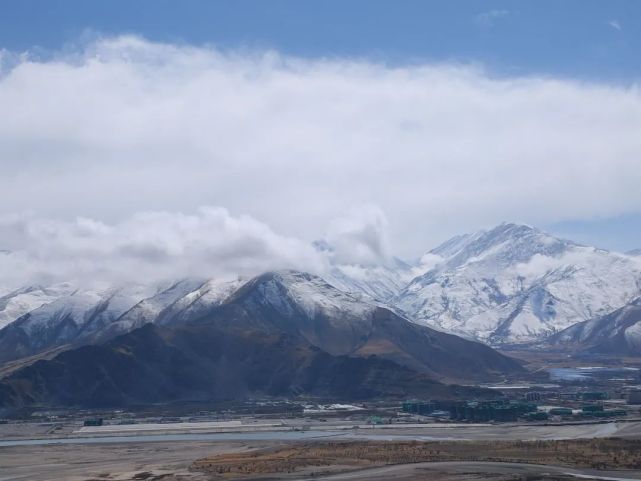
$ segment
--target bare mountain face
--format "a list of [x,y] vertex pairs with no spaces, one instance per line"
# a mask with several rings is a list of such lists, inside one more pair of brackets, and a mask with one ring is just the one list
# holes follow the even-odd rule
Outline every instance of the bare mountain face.
[[641,356],[641,297],[620,308],[609,314],[576,324],[558,333],[545,342],[543,346],[551,346],[562,347],[570,352],[619,356]]
[[493,344],[529,342],[547,337],[576,323],[611,312],[637,297],[641,292],[641,263],[634,257],[585,246],[557,238],[529,226],[512,224],[503,224],[493,229],[454,238],[428,253],[434,265],[424,274],[412,280],[392,301],[413,320],[442,330]]
[[390,397],[398,399],[410,396],[453,398],[457,396],[478,397],[497,396],[490,390],[447,385],[438,382],[423,374],[385,359],[370,357],[333,356],[296,337],[257,330],[239,329],[230,324],[224,329],[204,323],[169,328],[148,324],[105,344],[85,346],[61,353],[52,360],[37,362],[0,380],[0,415],[10,414],[12,410],[33,406],[122,407],[141,404],[224,400],[268,396],[285,397],[310,396],[350,400]]

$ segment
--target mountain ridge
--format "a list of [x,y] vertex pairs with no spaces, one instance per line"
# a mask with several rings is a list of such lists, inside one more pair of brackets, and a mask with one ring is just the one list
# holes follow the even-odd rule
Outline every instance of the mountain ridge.
[[319,277],[304,272],[282,271],[265,273],[245,283],[221,304],[182,323],[149,323],[106,341],[74,348],[14,371],[0,380],[0,406],[9,409],[37,405],[57,405],[91,407],[124,406],[140,403],[240,399],[247,396],[328,396],[339,399],[361,399],[384,397],[430,396],[449,397],[458,394],[492,396],[489,391],[443,384],[458,381],[502,380],[505,375],[519,375],[525,372],[518,362],[495,351],[490,347],[417,325],[376,304],[369,303],[338,290]]
[[[211,311],[206,318],[209,322],[224,324],[233,319],[235,325],[244,325],[249,329],[258,325],[269,330],[275,328],[291,335],[301,336],[308,342],[333,355],[376,355],[427,373],[437,379],[460,380],[500,377],[500,373],[518,372],[522,369],[512,360],[499,355],[487,346],[415,324],[389,310],[374,303],[368,303],[341,291],[317,276],[295,271],[282,271],[263,274],[248,282],[225,303]],[[313,285],[315,297],[304,294]]]
[[[641,260],[631,255],[614,253],[555,237],[529,225],[504,223],[491,229],[453,237],[427,252],[417,264],[410,265],[393,257],[379,264],[350,264],[330,263],[323,277],[327,283],[348,294],[355,300],[387,308],[400,316],[435,329],[494,345],[537,342],[572,325],[613,311],[641,294]],[[99,291],[63,283],[51,286],[29,286],[15,290],[5,290],[0,300],[0,328],[0,363],[31,356],[60,345],[97,342],[128,332],[147,323],[172,324],[203,315],[242,288],[247,279],[226,280],[186,278],[161,285],[130,287],[115,287]],[[120,310],[111,308],[110,292],[125,292],[129,289],[131,294]],[[315,249],[332,252],[328,243],[316,242]],[[84,309],[75,307],[75,302],[84,296],[88,300]],[[69,310],[68,317],[60,314]]]

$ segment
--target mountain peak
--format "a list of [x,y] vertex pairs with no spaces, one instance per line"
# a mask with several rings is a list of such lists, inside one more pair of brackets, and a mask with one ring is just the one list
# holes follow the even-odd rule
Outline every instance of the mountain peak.
[[489,231],[491,233],[503,233],[516,236],[519,236],[531,234],[542,234],[543,232],[539,229],[533,226],[526,224],[511,222],[503,222]]
[[626,303],[638,292],[641,270],[633,259],[559,238],[532,226],[505,222],[491,229],[452,238],[424,256],[423,274],[413,280],[396,298],[397,305],[416,320],[449,331],[492,342],[520,342],[546,335],[598,314],[606,313]]
[[442,258],[441,262],[435,263],[435,267],[427,271],[426,276],[431,277],[434,273],[449,269],[454,269],[471,264],[482,264],[492,268],[492,270],[503,269],[519,263],[527,263],[536,255],[551,257],[557,257],[564,253],[569,247],[578,245],[569,241],[558,238],[532,226],[521,224],[505,222],[489,230],[482,230],[472,234],[459,235],[450,239],[427,253]]
[[325,280],[319,276],[308,272],[291,269],[281,269],[266,272],[253,278],[249,283],[256,284],[260,284],[268,282],[276,282],[285,286],[301,283],[305,283],[328,284]]
[[[249,293],[254,290],[259,290],[261,303],[270,303],[279,309],[290,310],[293,304],[297,305],[309,313],[322,311],[339,309],[356,310],[360,312],[371,308],[369,304],[348,293],[338,289],[319,276],[311,273],[294,270],[280,270],[267,272],[256,277],[248,282],[245,288],[236,294]],[[287,298],[292,304],[287,306],[284,302]]]

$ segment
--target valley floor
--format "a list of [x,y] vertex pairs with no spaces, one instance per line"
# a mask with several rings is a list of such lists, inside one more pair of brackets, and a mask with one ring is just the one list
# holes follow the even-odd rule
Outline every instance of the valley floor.
[[[350,454],[338,443],[294,443],[257,442],[221,443],[201,442],[108,444],[98,445],[67,445],[6,447],[0,449],[0,481],[28,480],[33,481],[197,481],[231,479],[246,480],[296,480],[319,479],[330,481],[366,480],[383,481],[437,480],[443,481],[563,481],[587,479],[617,481],[641,481],[641,469],[618,470],[610,468],[601,470],[586,466],[595,460],[606,463],[623,454],[630,463],[636,462],[634,456],[641,456],[637,444],[625,447],[628,441],[600,440],[566,444],[537,446],[504,442],[489,456],[487,444],[454,442],[440,443],[381,443],[353,442]],[[407,448],[416,453],[418,446],[423,456],[447,459],[471,457],[476,460],[420,462],[420,456],[413,462]],[[244,472],[219,474],[216,467],[227,465],[242,468]],[[391,451],[397,454],[399,464],[389,464],[387,457]],[[480,461],[490,457],[496,458],[507,457],[504,461]]]
[[0,424],[0,481],[181,481],[197,481],[230,479],[273,480],[325,479],[335,481],[359,480],[520,481],[561,481],[587,479],[618,481],[641,480],[641,419],[629,419],[604,422],[480,424],[452,423],[369,425],[355,426],[355,420],[347,416],[326,419],[278,418],[220,422],[190,423],[148,423],[86,427],[77,419],[49,423],[26,421]]
[[65,481],[132,480],[157,479],[161,475],[165,480],[178,479],[200,480],[209,478],[189,471],[191,465],[197,458],[218,453],[239,452],[259,446],[251,444],[238,443],[185,442],[177,443],[143,443],[92,445],[70,445],[26,446],[0,448],[0,481]]

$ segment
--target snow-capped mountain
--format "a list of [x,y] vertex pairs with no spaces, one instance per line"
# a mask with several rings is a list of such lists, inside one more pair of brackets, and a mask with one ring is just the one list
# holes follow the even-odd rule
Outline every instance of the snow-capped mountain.
[[247,280],[239,278],[231,281],[209,280],[200,285],[198,288],[188,293],[165,308],[159,314],[152,322],[162,325],[169,325],[196,320],[207,314],[211,309],[220,305],[232,296]]
[[272,335],[285,335],[301,339],[332,355],[369,358],[374,355],[432,375],[436,378],[465,379],[495,377],[502,372],[518,372],[523,369],[513,360],[505,357],[483,344],[466,340],[413,323],[381,305],[376,301],[341,291],[320,277],[304,272],[287,270],[266,273],[251,279],[226,300],[199,321],[217,328],[241,330],[246,336],[257,331]]
[[0,296],[0,329],[24,315],[42,306],[72,293],[77,288],[68,283],[63,283],[46,287],[38,286],[29,286],[7,292]]
[[[473,386],[447,385],[442,382],[472,384],[504,380],[506,376],[522,376],[525,371],[521,364],[487,346],[412,323],[388,310],[339,290],[318,277],[304,272],[268,272],[248,281],[218,306],[192,322],[162,326],[152,323],[102,343],[72,348],[51,359],[20,366],[0,380],[0,413],[33,406],[125,407],[133,405],[273,397],[314,397],[339,400],[419,397],[424,398],[451,398],[455,396],[495,398],[497,394]],[[215,286],[213,290],[203,287],[210,294],[228,291]]]
[[[131,331],[148,323],[171,326],[204,318],[219,307],[228,304],[254,286],[262,294],[254,299],[263,316],[265,308],[284,320],[298,312],[297,321],[321,318],[344,324],[348,332],[357,332],[375,309],[385,308],[404,318],[447,332],[490,343],[522,343],[541,340],[574,324],[610,313],[641,295],[641,260],[638,256],[610,252],[557,238],[532,227],[514,224],[503,224],[493,229],[455,237],[426,253],[417,264],[411,266],[394,258],[379,264],[347,264],[338,262],[327,243],[315,243],[317,249],[326,251],[329,266],[322,278],[308,273],[278,272],[250,280],[185,279],[163,285],[123,286],[95,289],[64,283],[45,287],[33,286],[11,291],[5,288],[0,298],[0,362],[36,354],[58,346],[102,341]],[[349,336],[333,338],[338,347]],[[322,348],[334,354],[328,343]],[[251,302],[242,308],[251,312]]]
[[196,319],[212,308],[220,304],[239,288],[244,282],[243,280],[227,281],[212,280],[184,279],[170,285],[153,296],[143,299],[108,326],[100,333],[101,337],[111,337],[118,334],[125,333],[149,323],[166,325]]
[[[228,282],[210,280],[184,279],[163,287],[156,286],[132,285],[101,290],[73,290],[68,285],[58,286],[58,290],[39,289],[52,295],[47,303],[43,293],[38,299],[42,302],[33,309],[24,313],[0,330],[0,362],[12,360],[37,354],[53,348],[68,344],[79,344],[105,340],[131,331],[148,323],[168,324],[194,319],[223,301],[242,284],[241,280]],[[13,298],[20,296],[15,292]]]
[[411,267],[399,260],[393,259],[393,266],[379,265],[368,266],[347,264],[332,266],[325,277],[331,284],[340,289],[352,293],[360,293],[382,302],[388,302],[401,292],[411,279]]
[[133,305],[105,328],[101,334],[105,337],[121,334],[142,326],[147,323],[155,321],[164,310],[183,297],[202,286],[205,281],[198,279],[183,279],[169,285],[159,288],[155,294],[138,300],[138,302]]
[[428,324],[442,330],[492,343],[526,342],[550,335],[576,323],[611,312],[641,294],[641,263],[634,257],[578,244],[552,236],[530,226],[505,223],[491,230],[455,237],[429,252],[423,257],[433,264],[424,274],[417,277],[394,299],[395,303],[417,322]]
[[[324,279],[311,274],[293,271],[281,271],[261,275],[248,282],[245,287],[230,298],[230,302],[236,302],[241,298],[243,307],[250,315],[258,318],[268,316],[273,323],[301,332],[314,344],[321,344],[326,351],[332,354],[344,354],[350,350],[344,346],[353,344],[352,333],[362,332],[371,321],[372,314],[378,306],[374,303],[342,291],[327,283]],[[330,342],[322,339],[323,334],[330,331],[335,334]]]
[[639,249],[633,249],[629,251],[626,252],[627,255],[638,257],[641,257],[641,248],[637,248]]
[[209,325],[214,329],[237,332],[243,335],[283,335],[302,340],[333,356],[382,357],[440,378],[463,379],[498,376],[503,371],[517,372],[520,368],[517,363],[480,344],[468,341],[415,324],[382,307],[380,302],[363,295],[355,295],[342,291],[321,278],[309,273],[293,271],[268,272],[245,282],[240,280],[225,282],[186,279],[175,283],[151,296],[141,299],[143,293],[120,290],[107,292],[79,291],[45,305],[27,314],[0,331],[0,360],[7,361],[30,356],[63,346],[67,349],[86,344],[100,344],[122,334],[127,334],[146,324],[161,325],[175,330],[187,326]]
[[593,353],[623,356],[641,356],[641,297],[609,314],[576,324],[553,336],[546,344],[551,345],[561,346],[570,350],[578,350],[582,353]]
[[0,362],[28,356],[84,338],[88,338],[103,329],[151,293],[149,287],[136,285],[102,290],[83,290],[77,289],[65,295],[61,295],[52,300],[39,306],[17,318],[0,331]]

